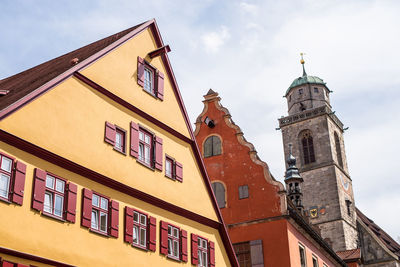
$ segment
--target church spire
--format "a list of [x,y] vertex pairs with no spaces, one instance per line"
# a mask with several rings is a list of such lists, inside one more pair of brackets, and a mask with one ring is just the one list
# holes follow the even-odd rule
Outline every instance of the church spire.
[[302,213],[304,208],[302,202],[302,191],[301,189],[303,181],[303,178],[300,176],[298,168],[296,166],[296,158],[293,156],[292,151],[292,144],[289,144],[289,155],[287,159],[288,168],[287,169],[285,173],[285,177],[284,181],[285,181],[289,199],[290,199],[300,212]]
[[303,60],[303,55],[305,55],[305,53],[300,53],[301,57],[300,63],[302,64],[303,72],[303,77],[307,76],[304,65],[305,63],[304,58]]

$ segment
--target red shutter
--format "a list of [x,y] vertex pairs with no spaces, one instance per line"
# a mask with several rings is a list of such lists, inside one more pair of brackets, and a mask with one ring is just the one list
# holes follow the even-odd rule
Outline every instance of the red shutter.
[[119,219],[119,204],[117,201],[111,200],[110,203],[110,210],[109,208],[110,216],[110,235],[114,237],[118,238]]
[[155,139],[155,168],[161,171],[162,171],[163,161],[163,151],[162,146],[163,142],[161,138],[156,136]]
[[137,73],[137,82],[142,88],[144,85],[144,59],[138,56]]
[[210,241],[209,242],[209,248],[208,252],[209,256],[209,265],[210,267],[214,267],[215,265],[215,255],[214,242]]
[[26,166],[24,163],[17,161],[15,165],[14,176],[13,193],[12,198],[12,202],[21,205],[23,204],[24,189],[25,181]]
[[131,134],[130,143],[130,155],[136,158],[138,157],[139,138],[139,128],[137,124],[133,122],[131,122],[130,125],[130,136]]
[[165,221],[160,221],[160,253],[164,255],[167,255],[168,253],[168,223],[164,222]]
[[149,229],[148,227],[149,236],[148,241],[149,239],[148,248],[149,250],[154,252],[155,250],[156,252],[156,218],[150,216],[148,220],[149,222]]
[[91,222],[92,202],[92,196],[93,194],[91,190],[84,188],[83,191],[82,209],[81,224],[83,226],[89,228],[91,227]]
[[132,243],[133,241],[133,209],[128,207],[125,207],[125,226],[124,241],[128,243]]
[[116,133],[116,129],[115,125],[112,124],[108,122],[105,122],[105,137],[104,141],[114,146],[115,144]]
[[191,257],[191,261],[192,265],[197,265],[199,263],[198,256],[198,239],[197,235],[193,234],[191,234],[191,253],[192,251]]
[[32,208],[35,209],[39,211],[43,211],[44,198],[45,190],[45,186],[46,172],[40,169],[37,168],[35,169],[34,180],[33,196],[32,201]]
[[66,220],[70,222],[75,223],[76,209],[77,188],[77,185],[70,182],[69,184],[68,182],[67,200],[66,211]]
[[157,97],[162,100],[163,100],[164,96],[164,77],[163,73],[158,70],[157,71]]
[[176,176],[176,180],[181,181],[179,182],[183,182],[183,167],[181,163],[177,162],[175,164],[176,167],[175,172]]
[[181,259],[183,262],[187,262],[188,255],[187,254],[187,231],[183,230],[181,230],[180,237],[181,255]]
[[7,261],[3,261],[2,267],[14,267],[15,265],[16,264]]

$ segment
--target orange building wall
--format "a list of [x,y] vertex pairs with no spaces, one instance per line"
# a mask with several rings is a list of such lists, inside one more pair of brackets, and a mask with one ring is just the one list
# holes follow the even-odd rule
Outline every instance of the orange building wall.
[[[280,199],[278,195],[279,188],[267,182],[264,176],[264,167],[253,162],[249,155],[250,147],[240,144],[236,135],[236,130],[228,126],[223,120],[225,113],[217,109],[214,103],[208,103],[207,116],[215,121],[215,128],[209,128],[206,124],[202,123],[196,138],[203,156],[203,143],[209,135],[218,135],[222,137],[222,154],[204,159],[208,174],[212,181],[222,181],[228,185],[226,189],[227,191],[226,208],[222,208],[221,211],[226,224],[281,215]],[[249,188],[249,198],[239,200],[238,187],[247,184]],[[264,205],[259,205],[259,203],[269,204],[267,209]]]

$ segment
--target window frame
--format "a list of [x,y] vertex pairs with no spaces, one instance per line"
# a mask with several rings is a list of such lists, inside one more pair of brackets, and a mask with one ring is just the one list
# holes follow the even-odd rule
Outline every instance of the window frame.
[[[197,238],[197,250],[198,260],[199,262],[197,266],[200,267],[208,267],[209,265],[209,257],[208,253],[209,249],[209,240],[201,236],[197,235],[196,234]],[[206,257],[205,256],[206,260],[205,265],[200,265],[201,263],[201,258],[199,254],[199,252],[201,253],[205,253]],[[199,240],[201,241],[205,241],[206,245],[206,248],[202,247],[199,246]]]
[[[312,261],[313,267],[319,267],[318,257],[316,255],[312,254]],[[313,264],[316,263],[316,265]]]
[[[127,131],[124,129],[116,125],[114,125],[116,129],[115,132],[115,143],[113,148],[117,151],[125,155],[126,155],[126,143]],[[122,141],[121,148],[119,148],[117,146],[117,136],[119,134],[122,136],[121,143]]]
[[[92,200],[91,205],[92,209],[91,212],[90,231],[103,235],[109,236],[110,235],[109,230],[110,232],[110,219],[111,221],[110,214],[110,198],[104,195],[99,193],[92,190]],[[106,230],[104,231],[100,230],[101,225],[100,218],[100,212],[104,212],[106,210],[101,208],[101,200],[102,198],[107,200],[107,204],[106,215],[107,215],[106,222]],[[97,210],[98,212],[97,221],[98,229],[93,228],[93,217],[92,219],[93,210]],[[93,200],[95,195],[99,197],[99,207],[97,207],[93,205]]]
[[[145,60],[144,59],[143,70],[143,90],[152,96],[157,98],[157,92],[156,88],[157,84],[156,82],[157,80],[157,68],[155,68],[155,67]],[[150,77],[152,78],[152,85],[151,83],[152,88],[150,88],[150,91],[146,89],[146,70],[150,72],[151,73]]]
[[[240,200],[244,199],[248,199],[249,197],[249,187],[246,183],[246,185],[242,185],[238,187],[239,199]],[[241,188],[242,188],[243,196],[241,196],[240,191],[241,193]],[[244,191],[243,192],[244,188],[246,188],[246,191]],[[246,192],[247,192],[247,194],[243,193]]]
[[[131,245],[138,248],[145,250],[148,250],[149,232],[149,218],[148,214],[145,213],[136,209],[131,209],[133,210],[132,225],[133,223],[132,236],[132,241]],[[141,230],[144,229],[145,233],[145,241],[144,245],[141,245],[140,242],[141,238],[140,231]],[[136,243],[134,243],[134,237],[133,237],[135,226],[138,228],[138,234],[137,238],[138,242]],[[146,221],[146,223],[143,227],[143,224],[140,223],[141,216],[144,216]],[[138,216],[139,221],[137,222],[135,222],[135,213],[139,215]]]
[[[137,161],[147,167],[148,167],[153,170],[155,169],[155,150],[155,146],[154,141],[155,143],[155,137],[154,133],[153,133],[140,125],[139,124],[138,141],[138,154]],[[140,155],[141,153],[141,145],[145,147],[149,147],[149,163],[146,163],[146,158],[142,159]],[[143,136],[148,135],[150,138],[150,143],[148,146],[145,142],[145,140],[141,140],[140,136],[142,132]],[[145,151],[143,148],[143,152],[145,155]]]
[[[204,139],[203,148],[203,157],[206,158],[212,157],[215,156],[222,155],[223,151],[222,150],[222,138],[218,135],[213,134],[208,136]],[[214,138],[218,138],[219,142],[219,153],[215,153],[214,155]],[[209,155],[205,153],[206,151],[206,149],[205,148],[208,140],[211,140],[211,146],[210,151],[211,151]]]
[[304,92],[303,89],[304,88],[299,88],[298,93],[299,96],[302,96]]
[[[251,258],[251,250],[250,241],[244,241],[246,242],[241,242],[233,244],[232,244],[235,255],[239,264],[242,262],[245,264],[250,264],[250,267],[252,263]],[[246,245],[246,250],[239,250],[240,246],[244,246],[242,245]],[[248,255],[248,260],[245,259],[247,258],[243,258],[244,255]],[[241,262],[241,258],[245,261],[243,262],[242,260]],[[248,247],[248,251],[247,249]],[[240,257],[241,255],[242,257]]]
[[[174,158],[166,154],[165,155],[165,177],[172,179],[172,180],[176,180],[176,163]],[[171,175],[168,175],[167,170],[167,162],[168,160],[171,164]]]
[[[307,267],[307,263],[306,250],[305,246],[300,243],[298,244],[299,246],[299,255],[300,263],[300,267]],[[302,258],[302,251],[303,253],[304,264],[303,265]]]
[[[42,214],[47,216],[53,218],[60,220],[65,221],[66,211],[67,199],[68,201],[67,190],[68,180],[52,173],[46,171],[46,175],[44,188],[44,192],[43,209]],[[60,196],[61,195],[63,196],[62,209],[61,216],[57,215],[54,213],[55,209],[55,197],[56,195]],[[46,193],[51,194],[52,194],[52,212],[45,211],[45,203]],[[56,185],[58,179],[64,182],[64,192],[62,193],[56,189]],[[53,188],[49,188],[47,185],[47,177],[49,176],[55,179],[54,180]]]
[[300,138],[299,138],[301,150],[302,157],[304,164],[305,165],[312,164],[316,162],[316,156],[314,144],[314,139],[311,131],[309,130],[304,130],[300,132]]
[[[181,261],[181,231],[180,227],[177,226],[169,223],[167,223],[167,257],[170,258],[174,260]],[[171,239],[171,243],[174,244],[174,240],[177,244],[177,256],[175,256],[172,254],[170,254],[170,249],[169,251],[170,245],[170,241]],[[170,235],[169,230],[171,228],[175,229],[177,230],[178,236],[176,237],[172,235]],[[173,245],[171,250],[173,254],[173,250],[174,246]]]
[[[9,156],[9,155],[4,153],[0,153],[0,175],[3,174],[9,176],[8,183],[8,187],[7,198],[4,197],[0,195],[0,200],[9,203],[11,203],[11,195],[12,187],[14,183],[14,167],[16,160],[14,157]],[[7,159],[11,160],[10,171],[9,173],[1,168],[3,157],[7,158]]]
[[214,195],[217,202],[218,207],[219,209],[226,208],[227,206],[227,191],[226,187],[224,183],[220,181],[213,181],[211,182],[211,186],[212,188],[214,183],[215,184],[217,183],[221,184],[224,190],[224,204],[221,208],[218,202],[217,194],[215,193],[213,188],[212,189]]

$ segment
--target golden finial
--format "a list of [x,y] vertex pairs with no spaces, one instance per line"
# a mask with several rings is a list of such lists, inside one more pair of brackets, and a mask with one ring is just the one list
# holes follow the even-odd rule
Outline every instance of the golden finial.
[[305,62],[303,58],[303,55],[305,55],[305,53],[300,53],[301,57],[301,58],[300,62],[303,66]]

